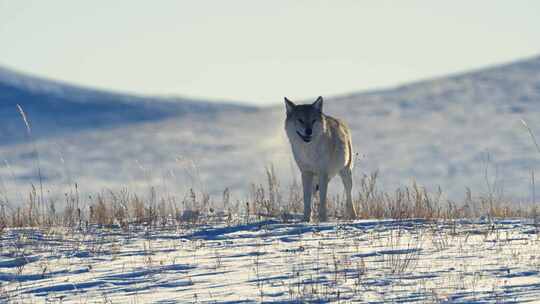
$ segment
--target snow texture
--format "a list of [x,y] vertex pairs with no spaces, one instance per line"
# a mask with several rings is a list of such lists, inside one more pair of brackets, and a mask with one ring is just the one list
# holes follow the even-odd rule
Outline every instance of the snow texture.
[[540,264],[538,231],[534,223],[523,220],[468,221],[428,222],[421,220],[366,220],[347,223],[321,224],[282,223],[274,220],[241,223],[230,226],[224,224],[193,227],[170,226],[166,228],[130,227],[129,232],[119,228],[90,226],[79,230],[50,229],[46,230],[10,229],[0,238],[0,301],[64,303],[299,303],[359,302],[364,303],[520,303],[540,299],[540,278],[538,268]]

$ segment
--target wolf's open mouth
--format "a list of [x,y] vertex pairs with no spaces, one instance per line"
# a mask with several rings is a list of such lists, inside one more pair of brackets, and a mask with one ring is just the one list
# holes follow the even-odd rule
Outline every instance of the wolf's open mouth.
[[301,133],[297,131],[297,134],[301,137],[303,141],[307,143],[311,141],[311,136],[305,136],[301,134]]

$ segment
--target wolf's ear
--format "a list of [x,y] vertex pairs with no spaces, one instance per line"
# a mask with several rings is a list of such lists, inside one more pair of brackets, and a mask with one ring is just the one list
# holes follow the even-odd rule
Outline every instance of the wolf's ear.
[[315,109],[322,113],[323,104],[323,100],[322,96],[319,96],[317,99],[312,105]]
[[296,106],[295,104],[286,97],[284,97],[285,104],[286,106],[286,110],[288,115],[291,114]]

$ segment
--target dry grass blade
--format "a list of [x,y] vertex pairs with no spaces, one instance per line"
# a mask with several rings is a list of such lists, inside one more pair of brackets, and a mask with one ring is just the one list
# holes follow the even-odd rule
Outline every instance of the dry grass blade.
[[525,127],[528,132],[528,133],[532,140],[538,152],[540,153],[540,148],[539,144],[538,144],[535,136],[534,133],[527,123],[524,119],[520,119],[520,121],[524,127]]
[[20,104],[16,104],[17,108],[25,125],[26,129],[27,135],[32,145],[34,157],[35,157],[36,167],[39,183],[40,196],[39,197],[39,206],[41,206],[41,213],[42,217],[41,221],[45,221],[44,217],[46,212],[45,209],[46,209],[44,199],[43,182],[43,178],[41,170],[41,166],[39,153],[32,135],[32,130],[30,122],[24,110]]

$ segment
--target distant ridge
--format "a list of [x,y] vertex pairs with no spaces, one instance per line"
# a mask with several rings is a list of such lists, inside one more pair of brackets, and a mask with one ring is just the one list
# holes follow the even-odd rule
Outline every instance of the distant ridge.
[[189,99],[130,95],[83,87],[66,83],[23,74],[12,70],[0,67],[0,144],[19,141],[24,138],[21,121],[15,105],[20,104],[29,117],[34,126],[35,136],[43,136],[61,133],[69,129],[71,132],[81,129],[110,127],[124,124],[158,120],[179,115],[231,110],[250,111],[254,108],[230,103],[215,103]]
[[393,86],[383,87],[374,90],[354,91],[333,96],[334,100],[351,98],[355,96],[374,95],[382,93],[386,93],[405,90],[412,88],[415,88],[429,86],[435,83],[447,81],[451,80],[452,81],[469,78],[475,78],[480,79],[488,77],[493,78],[498,77],[500,81],[504,73],[514,73],[516,72],[536,75],[540,73],[540,55],[536,55],[528,58],[520,59],[498,64],[493,64],[488,66],[433,77],[407,82]]

